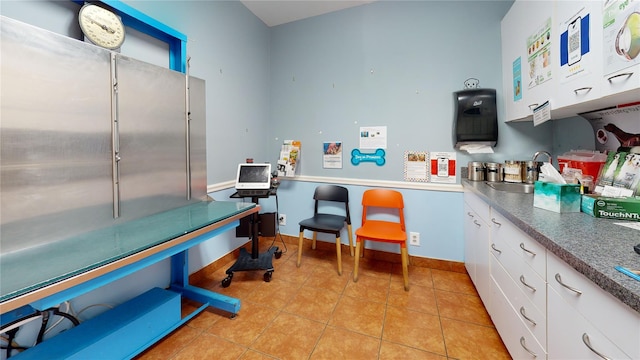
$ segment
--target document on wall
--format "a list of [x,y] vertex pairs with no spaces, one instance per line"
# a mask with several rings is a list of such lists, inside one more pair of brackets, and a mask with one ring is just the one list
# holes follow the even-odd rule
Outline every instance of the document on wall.
[[360,136],[359,149],[387,149],[387,126],[373,126],[371,127],[360,127]]
[[428,181],[429,175],[429,171],[428,152],[412,151],[405,151],[404,156],[404,181],[420,182],[424,182]]
[[430,181],[436,183],[450,183],[452,184],[456,182],[456,153],[452,152],[430,152]]
[[278,177],[293,177],[295,174],[295,169],[300,157],[301,142],[294,140],[285,140],[282,145],[279,158],[278,157],[277,167]]
[[335,141],[331,142],[323,142],[323,168],[342,169],[343,158],[342,143],[341,141]]

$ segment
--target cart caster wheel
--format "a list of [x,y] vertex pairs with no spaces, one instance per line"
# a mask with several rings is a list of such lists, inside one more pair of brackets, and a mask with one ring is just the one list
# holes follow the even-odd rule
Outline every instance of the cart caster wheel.
[[266,282],[270,282],[272,278],[273,271],[267,271],[264,275],[264,281]]
[[233,276],[232,275],[228,275],[225,279],[222,280],[221,284],[223,288],[226,288],[230,286],[232,279]]
[[276,259],[280,259],[282,255],[282,252],[283,251],[279,250],[275,252],[274,255]]

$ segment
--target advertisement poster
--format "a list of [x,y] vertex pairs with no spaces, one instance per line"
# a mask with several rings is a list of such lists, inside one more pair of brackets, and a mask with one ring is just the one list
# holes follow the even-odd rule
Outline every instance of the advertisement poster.
[[615,1],[609,0],[604,3],[603,22],[603,44],[604,66],[604,74],[607,75],[639,63],[640,59],[640,0],[622,0]]
[[421,182],[427,182],[429,178],[429,171],[428,152],[412,151],[405,151],[404,156],[404,181]]
[[300,157],[301,142],[296,140],[285,140],[282,145],[278,161],[277,162],[277,172],[279,177],[293,177],[295,174],[295,170]]
[[529,77],[528,88],[530,89],[551,79],[552,75],[550,53],[551,55],[551,18],[548,18],[536,31],[527,38],[527,51],[529,70]]
[[522,80],[521,61],[521,57],[518,57],[513,63],[513,98],[514,102],[522,100]]
[[387,149],[387,126],[375,126],[373,127],[360,127],[360,140],[359,149]]
[[430,155],[430,181],[436,183],[448,183],[452,184],[456,182],[456,152],[432,152]]
[[[586,8],[584,6],[576,13],[572,8],[567,12],[571,13],[570,18],[561,18],[559,28],[564,31],[560,34],[560,78],[561,82],[565,83],[590,73],[593,66],[592,54],[590,52],[590,25],[590,16],[587,12]],[[577,3],[568,2],[563,4],[567,7]]]
[[323,168],[337,169],[341,169],[343,160],[342,141],[335,141],[333,142],[323,142]]

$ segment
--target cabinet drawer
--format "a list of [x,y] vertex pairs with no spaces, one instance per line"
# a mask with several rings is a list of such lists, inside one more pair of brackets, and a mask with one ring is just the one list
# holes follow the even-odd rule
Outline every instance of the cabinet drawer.
[[484,222],[489,223],[490,213],[490,206],[485,202],[478,196],[468,191],[464,191],[464,200],[471,208],[477,215],[481,217]]
[[530,266],[538,274],[544,279],[546,279],[546,250],[543,246],[519,229],[500,214],[495,211],[492,211],[490,223],[492,228],[492,235],[494,239],[499,238],[515,252],[520,257],[522,261]]
[[[568,360],[574,359],[579,360],[600,360],[604,357],[610,359],[627,359],[636,358],[625,354],[600,331],[590,323],[558,294],[554,289],[550,288],[548,292],[549,302],[549,320],[548,349],[549,359]],[[630,333],[625,336],[638,340],[638,333]]]
[[529,359],[533,360],[546,359],[546,353],[543,347],[538,343],[533,335],[526,327],[508,301],[498,285],[492,278],[491,285],[491,295],[492,299],[491,308],[491,314],[492,320],[495,326],[510,354],[513,359]]
[[638,334],[640,334],[640,314],[630,308],[596,285],[591,281],[554,255],[549,254],[548,259],[549,270],[548,285],[568,304],[572,307],[612,341],[629,356],[634,359],[640,359],[640,347]]
[[491,277],[500,288],[502,292],[520,320],[524,325],[534,336],[544,349],[546,349],[546,312],[540,311],[531,301],[519,288],[518,286],[496,259],[492,255],[491,264]]

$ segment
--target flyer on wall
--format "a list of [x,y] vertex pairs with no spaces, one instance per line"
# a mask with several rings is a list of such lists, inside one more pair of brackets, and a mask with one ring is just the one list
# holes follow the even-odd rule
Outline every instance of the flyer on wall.
[[361,127],[359,137],[360,141],[359,146],[360,149],[387,149],[387,126],[373,126],[371,127]]
[[640,63],[640,1],[619,0],[615,1],[606,1],[603,13],[603,45],[604,67],[604,75],[608,75],[612,73]]
[[454,184],[456,181],[456,152],[430,152],[430,169],[431,167],[430,176],[430,181],[436,183],[447,183]]
[[421,182],[427,182],[429,178],[429,171],[428,152],[414,151],[405,151],[404,156],[404,181]]
[[323,142],[323,168],[341,169],[343,160],[342,153],[342,141],[334,141],[332,142]]
[[591,27],[590,15],[584,6],[576,13],[574,8],[578,3],[567,2],[560,5],[567,7],[566,13],[569,17],[560,18],[559,30],[563,32],[560,35],[560,81],[565,83],[588,74],[592,71],[593,63],[593,55],[590,51],[591,37],[590,25]]
[[527,50],[529,69],[529,79],[528,88],[530,89],[547,81],[550,80],[552,75],[551,67],[551,18],[548,18],[536,31],[527,38]]

